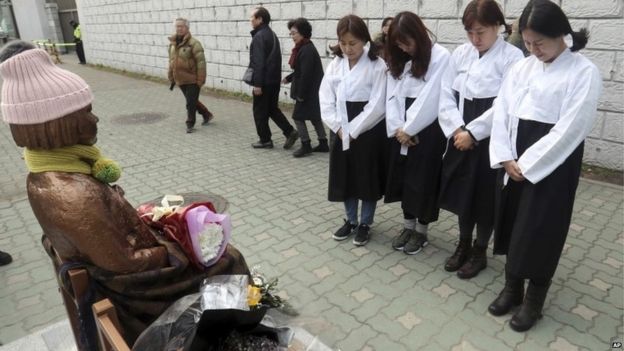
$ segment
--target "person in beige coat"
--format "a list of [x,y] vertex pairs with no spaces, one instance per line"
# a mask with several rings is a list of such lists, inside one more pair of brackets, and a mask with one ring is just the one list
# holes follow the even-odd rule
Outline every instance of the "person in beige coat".
[[193,133],[196,119],[196,113],[202,114],[203,120],[202,125],[206,125],[213,119],[213,115],[199,100],[199,95],[201,88],[205,83],[206,77],[206,65],[203,47],[199,41],[192,36],[189,30],[189,21],[183,18],[179,18],[175,20],[176,33],[169,38],[170,42],[169,49],[169,63],[168,78],[171,83],[170,89],[173,90],[174,85],[178,85],[184,94],[186,101],[187,116],[186,123],[187,126],[186,133]]

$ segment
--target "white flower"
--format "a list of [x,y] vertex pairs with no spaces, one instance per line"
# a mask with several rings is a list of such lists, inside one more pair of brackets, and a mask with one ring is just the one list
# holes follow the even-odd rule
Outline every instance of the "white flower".
[[216,257],[223,241],[224,237],[223,228],[219,224],[213,223],[209,223],[204,226],[202,230],[198,236],[203,262],[207,262],[211,260]]

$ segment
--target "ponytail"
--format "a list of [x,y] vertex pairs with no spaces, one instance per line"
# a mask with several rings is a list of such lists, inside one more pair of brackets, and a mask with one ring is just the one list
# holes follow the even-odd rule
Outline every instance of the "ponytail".
[[[370,45],[368,56],[374,62],[378,57],[379,47],[372,41],[368,28],[363,20],[359,17],[355,15],[347,15],[339,20],[337,26],[337,36],[339,40],[344,34],[349,33],[366,44],[369,43]],[[334,55],[342,58],[343,54],[339,44],[330,47],[330,49]]]
[[377,60],[379,56],[379,52],[380,48],[374,41],[370,40],[369,41],[369,47],[368,56],[371,61],[373,61]]
[[503,23],[502,26],[504,26],[505,30],[504,31],[505,34],[509,36],[511,35],[513,30],[512,29],[512,25],[506,24],[508,23]]
[[536,32],[551,38],[556,38],[570,34],[573,40],[573,44],[570,50],[574,52],[583,49],[587,43],[589,36],[587,29],[583,28],[577,32],[573,31],[566,15],[558,5],[549,0],[531,0],[524,9],[519,19],[519,28],[521,33],[526,29],[530,29]]
[[589,36],[589,32],[586,28],[582,28],[577,32],[573,31],[570,33],[572,37],[573,41],[573,46],[569,49],[573,52],[579,51],[585,47],[588,41]]

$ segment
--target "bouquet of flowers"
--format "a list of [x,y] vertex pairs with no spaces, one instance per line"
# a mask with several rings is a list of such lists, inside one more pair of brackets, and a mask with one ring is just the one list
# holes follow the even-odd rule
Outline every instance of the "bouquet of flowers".
[[147,329],[140,336],[132,349],[137,351],[160,350],[218,351],[231,350],[285,350],[295,334],[289,327],[277,326],[272,318],[267,318],[268,322],[261,325],[269,308],[282,306],[283,302],[274,292],[277,285],[277,279],[268,280],[253,267],[251,275],[218,275],[207,278],[203,281],[199,293],[183,297],[170,307]]
[[185,217],[188,227],[189,234],[193,248],[193,252],[197,260],[206,267],[213,265],[222,255],[230,239],[231,231],[231,222],[228,214],[217,214],[205,206],[198,206],[187,211]]
[[175,195],[166,195],[161,202],[161,206],[156,206],[152,204],[144,204],[137,209],[142,220],[151,227],[163,233],[167,239],[178,243],[191,263],[199,269],[203,269],[216,263],[225,251],[231,235],[231,222],[228,215],[216,213],[214,206],[211,202],[198,202],[185,205],[183,197]]
[[280,297],[275,292],[278,282],[278,278],[273,278],[268,280],[260,273],[256,267],[253,267],[251,271],[252,278],[251,282],[248,286],[248,294],[247,301],[250,309],[255,309],[264,307],[273,308],[283,307],[284,303]]

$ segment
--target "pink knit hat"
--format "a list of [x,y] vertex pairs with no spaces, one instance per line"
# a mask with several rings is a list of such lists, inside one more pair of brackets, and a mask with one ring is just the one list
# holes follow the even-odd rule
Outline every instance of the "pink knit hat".
[[89,85],[78,75],[58,67],[52,61],[47,52],[41,49],[31,49],[9,58],[0,65],[0,74],[3,80],[0,105],[4,122],[12,124],[38,124],[59,118],[92,104],[93,98]]

